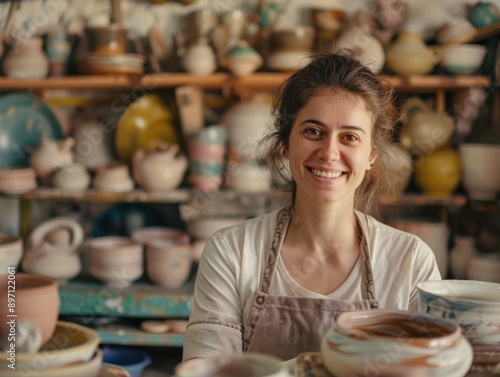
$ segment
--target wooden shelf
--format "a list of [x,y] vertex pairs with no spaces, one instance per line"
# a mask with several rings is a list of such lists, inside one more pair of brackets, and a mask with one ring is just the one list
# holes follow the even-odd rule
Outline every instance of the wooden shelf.
[[178,289],[170,290],[143,282],[137,282],[128,287],[120,289],[111,287],[94,281],[72,281],[67,284],[59,287],[59,292],[61,304],[59,314],[64,315],[93,316],[108,316],[154,318],[187,318],[190,313],[190,307],[194,286],[194,281],[190,281]]
[[112,324],[108,325],[98,326],[95,330],[99,335],[101,344],[114,345],[127,345],[150,346],[167,346],[182,347],[184,343],[184,334],[179,334],[170,332],[164,333],[149,333],[134,327],[123,325]]
[[[139,76],[117,75],[95,75],[70,76],[58,78],[36,79],[19,79],[4,77],[0,77],[0,90],[59,89],[130,89],[142,87],[148,90],[165,87],[173,87],[181,85],[194,85],[208,89],[233,89],[237,92],[245,90],[274,90],[292,73],[268,72],[259,72],[249,76],[238,78],[234,77],[227,73],[216,73],[206,76],[198,76],[185,73],[166,73],[148,74]],[[490,80],[487,76],[449,75],[427,75],[425,76],[411,76],[407,77],[391,76],[380,76],[380,78],[386,80],[398,90],[407,91],[427,91],[432,92],[439,89],[448,90],[472,87],[486,87],[490,84]]]
[[464,207],[467,203],[467,197],[460,195],[454,195],[449,197],[443,198],[436,198],[428,196],[421,194],[406,194],[401,196],[395,197],[384,197],[380,198],[380,204],[385,205],[415,206],[430,206],[453,207]]

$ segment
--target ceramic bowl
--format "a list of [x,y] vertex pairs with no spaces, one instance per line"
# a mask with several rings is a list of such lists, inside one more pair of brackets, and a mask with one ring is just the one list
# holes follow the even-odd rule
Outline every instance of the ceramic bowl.
[[419,311],[438,318],[445,318],[461,326],[463,333],[475,349],[480,349],[486,347],[496,348],[500,356],[500,284],[469,280],[444,280],[436,281],[421,282],[417,284],[419,299]]
[[245,354],[241,355],[223,355],[192,359],[177,365],[174,371],[175,377],[205,377],[228,376],[276,377],[286,377],[290,376],[287,370],[280,362],[282,360],[270,356],[259,354]]
[[482,64],[486,55],[487,50],[486,46],[473,44],[450,44],[444,46],[440,49],[441,61],[441,66],[448,72],[455,74],[472,74],[478,71]]
[[127,370],[131,377],[139,377],[143,372],[144,368],[151,364],[152,360],[150,356],[146,353],[137,349],[120,347],[103,347],[103,362],[107,364],[111,364],[119,366]]
[[[37,352],[31,353],[24,353],[18,352],[16,355],[16,363],[18,366],[31,367],[37,364],[39,360],[44,360],[44,366],[48,368],[53,368],[76,363],[82,363],[89,362],[94,356],[100,341],[99,335],[93,330],[87,327],[77,324],[58,320],[54,333],[47,343]],[[2,370],[6,369],[8,360],[3,357],[0,361],[0,375],[2,375]]]
[[189,238],[186,233],[178,229],[165,227],[155,227],[147,227],[139,228],[133,231],[131,235],[132,240],[140,244],[145,245],[156,239],[170,241],[174,244],[185,244],[189,243]]
[[463,377],[471,366],[473,355],[471,347],[463,335],[459,326],[449,321],[434,318],[428,315],[395,310],[379,310],[347,312],[341,314],[324,337],[321,346],[321,352],[325,366],[335,377],[341,377],[374,375],[416,377],[421,376]]

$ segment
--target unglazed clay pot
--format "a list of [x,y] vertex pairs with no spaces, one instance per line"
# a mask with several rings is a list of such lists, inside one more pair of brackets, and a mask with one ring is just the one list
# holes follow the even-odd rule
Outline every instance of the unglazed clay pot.
[[8,268],[12,267],[16,269],[22,257],[23,251],[23,240],[16,236],[9,234],[0,234],[0,275],[8,273]]
[[69,137],[64,140],[55,140],[44,137],[37,147],[31,152],[31,156],[29,160],[30,164],[33,168],[37,176],[43,184],[50,184],[51,182],[52,176],[56,169],[65,165],[71,164],[73,161],[73,157],[71,150],[74,144],[74,138]]
[[157,285],[169,289],[175,289],[180,287],[184,284],[190,273],[193,259],[190,244],[174,243],[168,239],[155,238],[148,242],[146,248],[146,269],[148,277]]
[[34,79],[40,79],[46,77],[49,71],[49,60],[43,50],[43,40],[37,36],[33,38],[25,39],[19,39],[6,54],[3,61],[3,69],[6,75],[7,76],[15,78]]
[[379,310],[359,311],[342,313],[323,338],[321,350],[325,367],[336,377],[375,375],[415,377],[427,376],[440,377],[463,377],[471,367],[473,356],[472,348],[457,324],[423,314],[417,314],[404,311],[377,309]]
[[4,275],[0,276],[0,315],[3,319],[0,323],[0,339],[10,332],[11,328],[8,322],[9,307],[7,299],[9,288],[12,292],[15,283],[15,306],[16,322],[29,321],[35,324],[41,332],[42,340],[43,345],[50,339],[55,330],[58,318],[60,303],[57,280],[37,275],[22,273],[17,273],[14,275]]
[[[77,276],[81,269],[81,264],[77,248],[79,247],[83,239],[83,229],[77,221],[71,218],[57,217],[46,221],[34,229],[28,238],[26,244],[26,251],[22,261],[22,267],[25,272],[46,276],[55,279],[61,284],[65,284],[68,280]],[[61,229],[67,229],[70,233],[70,244],[61,243],[57,245],[46,241],[46,237],[54,231]]]

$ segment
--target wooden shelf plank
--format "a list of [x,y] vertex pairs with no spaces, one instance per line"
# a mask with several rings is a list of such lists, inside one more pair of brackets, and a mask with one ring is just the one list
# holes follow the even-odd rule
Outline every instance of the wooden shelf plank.
[[194,281],[190,281],[178,289],[170,290],[143,282],[135,283],[128,287],[119,289],[92,281],[72,281],[67,284],[59,287],[59,292],[61,304],[59,314],[64,315],[78,315],[134,317],[155,318],[187,318],[190,313],[190,308],[194,287]]
[[[92,75],[70,76],[58,78],[34,79],[19,79],[4,77],[0,77],[0,90],[59,89],[129,89],[142,87],[148,90],[167,87],[175,87],[181,85],[194,85],[208,89],[234,89],[237,93],[246,90],[275,90],[286,78],[290,76],[292,72],[260,72],[244,77],[236,78],[227,73],[219,72],[205,76],[198,76],[185,73],[166,73],[148,74],[139,76],[117,75]],[[487,87],[490,83],[490,79],[486,76],[454,75],[432,75],[403,77],[386,75],[379,78],[386,80],[398,90],[407,91],[434,91],[438,89],[455,89],[471,87]]]
[[467,197],[460,195],[456,195],[444,198],[436,198],[428,196],[421,194],[406,194],[401,196],[395,197],[384,197],[380,198],[380,204],[391,205],[421,206],[430,206],[453,207],[461,207],[465,206],[467,202]]
[[20,196],[24,199],[33,200],[48,200],[46,199],[63,200],[85,201],[94,202],[152,202],[175,203],[183,203],[188,201],[191,197],[191,190],[187,189],[178,189],[165,192],[150,192],[142,190],[135,190],[125,193],[111,193],[94,190],[88,190],[81,192],[70,192],[54,188],[42,187]]

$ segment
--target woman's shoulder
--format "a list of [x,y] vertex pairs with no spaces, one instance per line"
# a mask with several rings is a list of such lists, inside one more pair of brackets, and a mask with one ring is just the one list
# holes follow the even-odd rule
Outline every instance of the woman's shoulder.
[[266,233],[273,228],[276,223],[277,216],[282,209],[278,209],[271,212],[252,217],[237,224],[222,229],[214,233],[213,237],[230,238],[247,234],[257,234],[262,232]]

